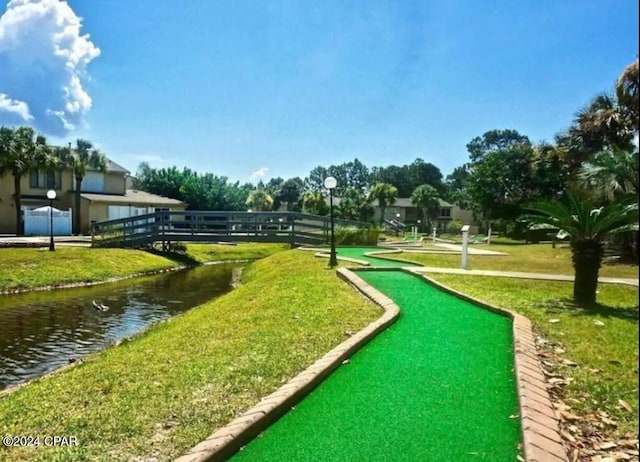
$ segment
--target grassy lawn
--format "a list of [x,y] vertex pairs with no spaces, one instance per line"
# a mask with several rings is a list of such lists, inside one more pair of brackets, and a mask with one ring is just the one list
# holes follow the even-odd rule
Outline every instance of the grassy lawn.
[[[72,283],[100,281],[115,277],[122,277],[137,273],[149,272],[176,267],[182,262],[161,255],[139,250],[72,247],[59,246],[54,253],[45,248],[10,248],[0,249],[0,292],[21,289],[29,289],[46,286],[54,286]],[[188,246],[187,263],[200,263],[215,260],[253,259],[270,255],[284,248],[279,244],[248,244],[233,246],[196,244]]]
[[288,244],[243,243],[244,244],[232,245],[192,244],[187,244],[187,254],[201,263],[212,261],[251,259],[257,259],[266,257],[280,251],[289,248]]
[[85,363],[62,374],[42,379],[0,399],[0,430],[3,435],[57,435],[78,436],[78,448],[15,448],[3,450],[2,457],[11,460],[147,460],[153,456],[166,461],[181,454],[312,363],[324,353],[345,339],[345,331],[356,331],[381,315],[380,310],[335,276],[334,271],[326,269],[326,262],[306,252],[281,252],[251,265],[244,273],[244,283],[236,290],[160,325],[126,343],[89,357]]
[[[600,284],[598,298],[600,306],[589,310],[577,307],[570,302],[572,287],[570,283],[438,274],[433,276],[437,281],[494,305],[514,310],[528,317],[534,324],[535,331],[544,338],[551,341],[567,352],[561,355],[573,362],[578,366],[561,366],[559,372],[564,376],[571,376],[574,380],[566,389],[565,403],[571,406],[573,414],[582,415],[594,414],[598,410],[608,411],[619,426],[608,430],[620,436],[626,432],[638,432],[638,288],[608,284]],[[633,412],[629,412],[618,404],[620,398],[631,405]],[[596,325],[598,320],[605,325]],[[550,323],[551,318],[559,322]]]
[[[484,245],[476,248],[509,253],[507,256],[468,255],[468,269],[482,269],[486,270],[532,272],[562,274],[573,275],[574,271],[571,262],[571,252],[567,244],[562,244],[554,249],[548,244],[510,245],[492,245],[488,246]],[[426,266],[460,268],[461,256],[458,255],[416,254],[418,253],[401,253],[398,257],[420,263]],[[600,276],[638,278],[638,265],[620,264],[610,264],[604,263],[600,270]]]

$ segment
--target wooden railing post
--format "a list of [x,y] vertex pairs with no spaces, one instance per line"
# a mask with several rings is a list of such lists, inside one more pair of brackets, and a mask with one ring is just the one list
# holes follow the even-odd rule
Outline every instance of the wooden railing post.
[[291,222],[290,232],[291,234],[291,245],[292,247],[295,246],[295,220],[296,220],[295,216],[290,216]]
[[162,247],[163,251],[166,251],[166,245],[164,237],[165,216],[165,211],[161,211],[160,222],[160,233],[162,237]]

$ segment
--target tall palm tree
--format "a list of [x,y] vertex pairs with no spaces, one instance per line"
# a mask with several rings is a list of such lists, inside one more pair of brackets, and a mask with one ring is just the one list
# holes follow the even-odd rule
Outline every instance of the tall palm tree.
[[305,211],[312,214],[325,216],[329,214],[330,210],[325,196],[321,192],[317,191],[308,191],[303,194],[303,206]]
[[398,195],[398,191],[396,187],[390,184],[386,183],[377,183],[372,188],[369,193],[369,201],[378,200],[378,203],[381,210],[380,223],[384,223],[384,218],[385,212],[387,207],[393,204]]
[[250,192],[245,204],[255,211],[266,211],[271,210],[274,201],[272,197],[265,191],[261,189],[257,189]]
[[572,258],[575,274],[573,297],[577,303],[591,304],[595,302],[598,277],[604,250],[604,241],[609,235],[627,231],[638,230],[638,206],[637,202],[627,200],[619,201],[597,208],[588,200],[583,200],[570,190],[567,194],[567,202],[552,201],[540,203],[534,207],[529,209],[533,214],[523,215],[521,219],[539,227],[543,227],[562,230],[570,236],[571,242]]
[[426,184],[419,186],[413,191],[411,198],[411,202],[422,210],[422,212],[424,219],[429,221],[430,226],[436,218],[440,208],[439,193],[433,186]]
[[627,66],[623,71],[616,83],[616,94],[619,105],[624,109],[630,121],[635,127],[637,133],[639,129],[640,107],[640,97],[638,89],[639,85],[639,63],[637,59]]
[[36,136],[34,130],[29,127],[21,127],[14,129],[7,127],[0,127],[0,175],[7,173],[11,173],[14,181],[14,201],[16,212],[16,235],[23,235],[21,200],[21,183],[22,177],[30,171],[44,166],[47,164],[50,151],[46,144],[46,139],[42,136]]
[[590,160],[594,154],[608,148],[612,148],[633,151],[632,139],[638,134],[639,114],[638,105],[638,61],[636,60],[624,69],[617,81],[615,94],[601,94],[595,97],[588,106],[577,112],[572,125],[564,134],[558,136],[557,141],[559,147],[565,154],[565,159],[569,164],[572,171],[576,171],[583,163]]
[[63,165],[72,169],[75,182],[74,193],[74,201],[73,222],[74,234],[81,234],[81,195],[82,183],[87,171],[91,169],[102,172],[106,172],[107,161],[105,156],[93,147],[92,142],[82,139],[76,139],[76,148],[72,150],[70,142],[68,148],[59,149],[56,154],[60,158]]

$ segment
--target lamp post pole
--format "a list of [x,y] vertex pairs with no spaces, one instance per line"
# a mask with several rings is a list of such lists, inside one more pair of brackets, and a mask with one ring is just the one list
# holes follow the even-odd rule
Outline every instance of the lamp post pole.
[[56,193],[55,190],[48,190],[47,193],[47,198],[49,199],[50,211],[50,238],[49,251],[55,251],[54,239],[53,224],[53,201],[56,197]]
[[325,187],[329,190],[330,202],[330,212],[331,234],[331,246],[329,263],[329,267],[333,268],[333,267],[337,266],[337,258],[335,246],[335,235],[334,222],[333,199],[333,190],[337,185],[337,180],[333,177],[330,176],[325,179],[324,183]]

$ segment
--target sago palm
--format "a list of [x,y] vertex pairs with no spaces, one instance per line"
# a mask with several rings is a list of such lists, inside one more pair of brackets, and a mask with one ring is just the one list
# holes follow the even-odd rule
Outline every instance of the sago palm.
[[634,230],[638,231],[638,205],[636,201],[622,200],[597,208],[588,200],[582,200],[575,194],[569,191],[566,202],[555,201],[538,203],[535,207],[528,209],[533,214],[523,215],[520,219],[536,226],[562,230],[569,235],[575,276],[573,291],[573,298],[578,303],[590,304],[595,302],[599,269],[601,265],[604,249],[604,241],[611,234]]

